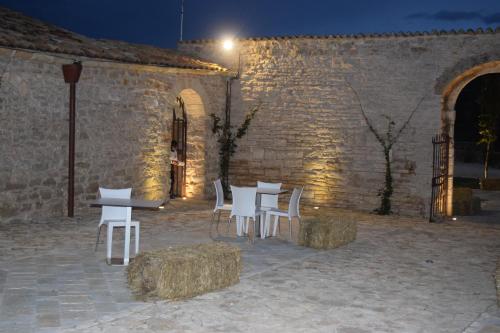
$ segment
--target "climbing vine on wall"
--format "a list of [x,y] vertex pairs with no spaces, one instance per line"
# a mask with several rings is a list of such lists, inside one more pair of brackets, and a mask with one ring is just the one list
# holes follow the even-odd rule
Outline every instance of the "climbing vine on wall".
[[346,79],[346,83],[353,92],[359,105],[363,117],[370,131],[375,137],[378,143],[382,146],[385,162],[385,171],[384,186],[379,190],[378,195],[380,198],[380,206],[374,210],[381,215],[388,215],[392,213],[391,206],[391,200],[393,193],[393,182],[391,158],[393,147],[409,124],[414,115],[423,101],[425,96],[421,98],[414,109],[410,113],[407,119],[398,130],[395,130],[396,123],[389,115],[382,115],[387,121],[387,129],[382,135],[374,126],[372,122],[367,116],[358,93]]
[[234,126],[231,125],[227,115],[224,120],[212,113],[210,116],[213,122],[212,127],[212,133],[216,135],[218,139],[217,140],[219,144],[219,157],[220,169],[219,173],[224,191],[226,196],[229,191],[229,180],[228,182],[230,160],[236,151],[238,146],[236,142],[246,134],[251,122],[255,116],[261,105],[259,104],[248,111],[242,124],[234,132]]

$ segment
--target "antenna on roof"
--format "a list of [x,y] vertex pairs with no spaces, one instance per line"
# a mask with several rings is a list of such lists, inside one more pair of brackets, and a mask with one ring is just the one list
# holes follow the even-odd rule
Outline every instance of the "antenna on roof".
[[184,40],[183,39],[183,25],[184,7],[184,0],[181,0],[181,4],[180,19],[180,41]]

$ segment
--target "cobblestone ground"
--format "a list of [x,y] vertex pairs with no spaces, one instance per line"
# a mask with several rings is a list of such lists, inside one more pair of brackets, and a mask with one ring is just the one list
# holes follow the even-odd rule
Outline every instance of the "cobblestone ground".
[[[244,268],[240,283],[232,287],[184,301],[172,302],[160,301],[147,303],[136,301],[127,289],[124,268],[105,265],[105,244],[94,252],[98,210],[85,212],[80,219],[58,219],[0,225],[0,332],[302,332],[500,332],[500,318],[496,304],[493,275],[496,260],[500,254],[500,225],[489,215],[488,221],[461,218],[451,223],[430,224],[423,220],[397,217],[383,217],[362,213],[353,213],[359,227],[357,241],[332,251],[318,251],[297,246],[282,239],[259,240],[251,247],[245,240],[221,237],[242,247]],[[207,202],[188,202],[176,201],[159,212],[134,212],[134,218],[141,221],[141,249],[145,250],[172,245],[211,241],[208,235],[209,207]],[[115,251],[118,256],[121,236],[116,235]],[[285,224],[281,234],[287,235]]]

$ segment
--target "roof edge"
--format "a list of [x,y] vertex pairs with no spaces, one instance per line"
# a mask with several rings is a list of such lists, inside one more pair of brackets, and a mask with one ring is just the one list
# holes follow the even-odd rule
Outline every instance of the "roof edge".
[[[304,39],[346,39],[381,38],[404,37],[438,36],[459,35],[474,35],[493,34],[500,33],[500,25],[495,28],[491,27],[484,28],[468,29],[436,30],[426,31],[404,32],[374,33],[342,34],[318,35],[307,35],[275,36],[237,38],[236,41],[258,41],[281,40]],[[178,41],[178,44],[190,44],[213,43],[218,42],[220,39],[196,39],[192,40],[188,40]]]
[[230,70],[220,66],[220,70],[205,66],[203,67],[185,66],[173,64],[161,63],[147,63],[139,61],[126,61],[119,59],[114,59],[110,57],[107,58],[103,57],[90,57],[84,54],[80,54],[64,52],[57,52],[50,50],[46,50],[27,48],[14,47],[0,44],[0,48],[10,50],[35,54],[44,54],[50,57],[61,58],[59,59],[78,61],[90,61],[124,65],[133,65],[162,68],[168,68],[181,70],[202,71],[230,75],[234,75]]

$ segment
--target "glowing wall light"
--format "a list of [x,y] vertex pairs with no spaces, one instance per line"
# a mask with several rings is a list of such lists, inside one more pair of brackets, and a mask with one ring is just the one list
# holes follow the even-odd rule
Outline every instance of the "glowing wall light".
[[234,42],[233,40],[228,38],[228,39],[223,40],[223,44],[222,45],[225,50],[229,50],[228,51],[233,49],[234,47]]

